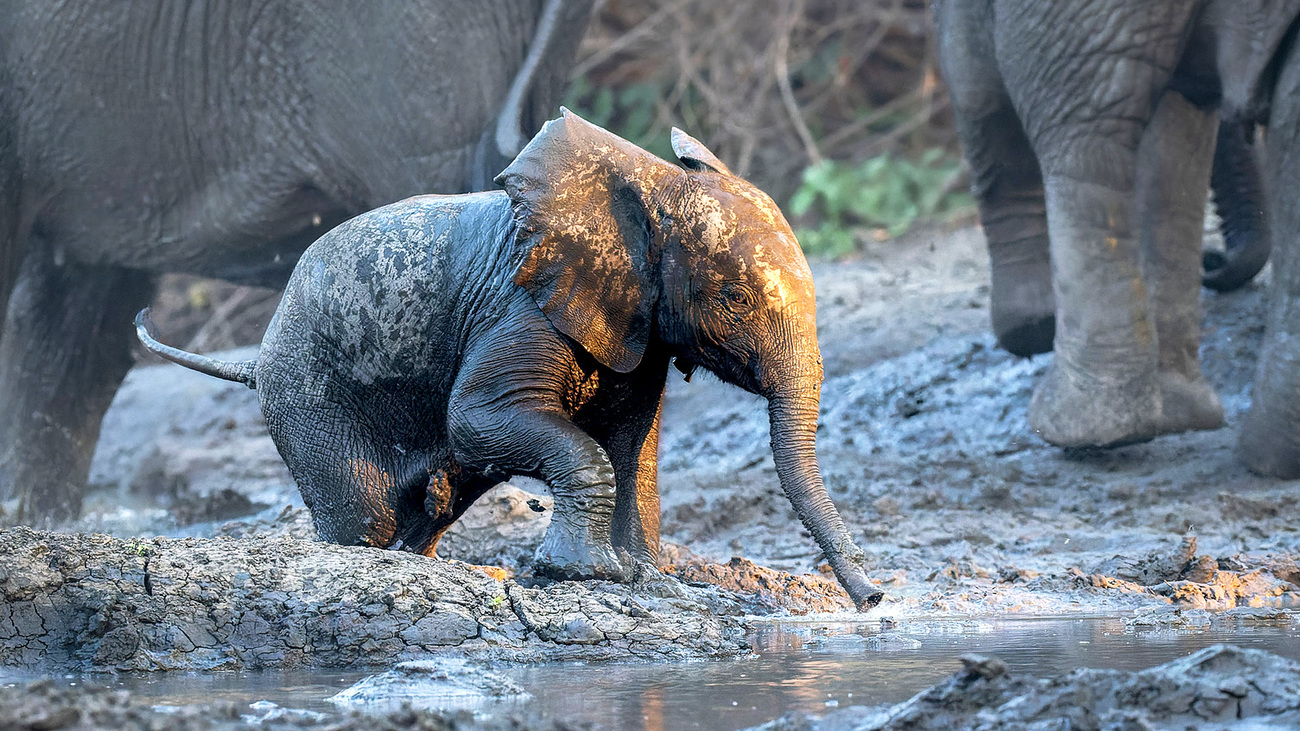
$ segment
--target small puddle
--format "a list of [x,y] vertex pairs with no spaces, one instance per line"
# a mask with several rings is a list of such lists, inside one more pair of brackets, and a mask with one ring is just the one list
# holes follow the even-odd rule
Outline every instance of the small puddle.
[[[900,702],[959,669],[958,656],[968,653],[996,655],[1014,671],[1039,676],[1059,674],[1080,667],[1141,670],[1221,642],[1265,650],[1300,661],[1300,625],[1210,627],[1190,629],[1126,629],[1122,618],[1103,618],[1005,618],[905,620],[883,632],[879,622],[841,624],[776,622],[763,626],[753,638],[754,655],[738,660],[663,664],[553,664],[495,669],[532,693],[534,699],[487,705],[479,710],[526,710],[570,721],[586,720],[617,729],[736,729],[753,726],[795,710],[821,714],[848,705],[875,706]],[[66,679],[123,687],[156,704],[185,704],[223,699],[243,704],[265,699],[284,707],[323,711],[336,710],[325,699],[371,673],[294,671],[140,674]]]

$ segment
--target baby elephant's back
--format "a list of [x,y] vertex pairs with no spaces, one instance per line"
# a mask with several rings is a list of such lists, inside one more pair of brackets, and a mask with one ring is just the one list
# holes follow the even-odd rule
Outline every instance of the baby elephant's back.
[[[464,313],[460,296],[478,273],[484,247],[499,246],[509,226],[510,204],[503,192],[454,196],[419,196],[379,208],[345,222],[323,236],[305,252],[295,270],[263,345],[263,358],[292,355],[274,350],[329,349],[328,358],[340,375],[348,375],[363,383],[392,378],[406,378],[435,369],[449,347],[454,351]],[[275,340],[287,341],[277,349]]]

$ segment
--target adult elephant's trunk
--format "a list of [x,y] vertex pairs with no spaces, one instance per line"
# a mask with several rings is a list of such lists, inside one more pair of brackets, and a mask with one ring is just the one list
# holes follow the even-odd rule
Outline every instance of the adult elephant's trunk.
[[1247,139],[1254,126],[1239,121],[1225,120],[1220,123],[1211,180],[1226,246],[1225,253],[1206,251],[1203,257],[1204,274],[1202,281],[1204,286],[1219,291],[1231,291],[1249,282],[1266,264],[1271,252],[1271,237],[1264,205],[1264,195],[1253,147]]
[[809,387],[794,389],[769,398],[772,449],[776,467],[782,487],[801,521],[818,543],[838,579],[861,612],[877,605],[884,594],[868,582],[863,569],[864,554],[855,544],[825,489],[816,459],[815,440],[819,408],[818,383]]

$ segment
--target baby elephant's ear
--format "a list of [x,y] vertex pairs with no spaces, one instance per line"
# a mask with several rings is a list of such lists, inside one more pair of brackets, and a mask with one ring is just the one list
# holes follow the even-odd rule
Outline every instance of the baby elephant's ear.
[[517,240],[529,251],[514,277],[515,283],[525,288],[556,329],[576,341],[602,364],[619,372],[629,372],[639,364],[650,338],[657,287],[650,256],[651,234],[646,198],[649,174],[655,164],[671,168],[669,164],[563,109],[561,118],[550,121],[496,180],[512,198]]
[[709,170],[727,175],[733,175],[728,167],[699,141],[688,135],[679,128],[674,127],[671,131],[671,143],[674,153],[686,168],[696,171],[702,171]]

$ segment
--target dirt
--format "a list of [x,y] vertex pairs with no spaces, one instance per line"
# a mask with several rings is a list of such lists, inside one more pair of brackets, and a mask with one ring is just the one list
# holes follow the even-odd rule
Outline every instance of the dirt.
[[886,711],[854,706],[819,719],[795,713],[759,727],[765,731],[882,731],[890,729],[964,729],[979,730],[1058,729],[1123,729],[1184,728],[1247,729],[1290,728],[1300,725],[1300,664],[1261,650],[1216,645],[1163,665],[1141,671],[1081,669],[1053,678],[1038,679],[1010,673],[1005,663],[993,657],[970,655],[961,657],[962,671]]
[[[1043,444],[1028,428],[1025,407],[1051,355],[1021,360],[997,350],[988,329],[988,263],[978,228],[927,231],[876,245],[853,261],[813,262],[819,295],[820,338],[827,372],[818,450],[828,489],[869,558],[870,575],[889,596],[873,614],[899,618],[954,614],[1047,614],[1300,605],[1300,529],[1295,522],[1300,483],[1258,477],[1245,470],[1232,454],[1263,327],[1264,283],[1227,295],[1205,292],[1204,364],[1207,376],[1223,396],[1228,427],[1107,451],[1065,451]],[[93,466],[86,515],[73,529],[129,536],[312,538],[311,523],[262,423],[254,391],[171,366],[144,365],[132,371],[108,415]],[[690,384],[671,377],[665,401],[661,459],[665,572],[694,588],[721,585],[731,592],[712,604],[715,613],[819,613],[847,608],[814,545],[779,490],[767,438],[767,415],[762,401],[699,373]],[[538,483],[519,481],[485,496],[447,536],[441,555],[503,568],[503,575],[527,582],[529,557],[549,518],[550,503]]]
[[658,596],[646,587],[592,581],[530,586],[492,576],[465,563],[435,560],[404,552],[330,545],[293,538],[121,539],[98,535],[44,533],[16,527],[0,532],[0,665],[50,671],[240,670],[274,668],[326,668],[379,666],[449,654],[505,662],[630,659],[665,660],[734,656],[749,650],[742,621],[713,607],[738,601],[722,589],[681,587],[680,596]]

